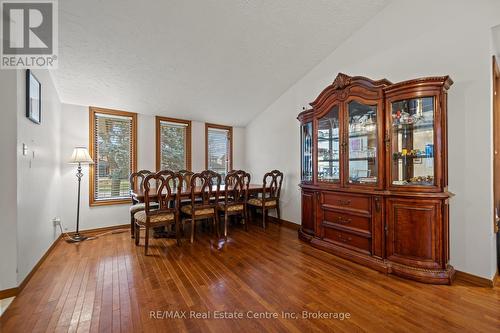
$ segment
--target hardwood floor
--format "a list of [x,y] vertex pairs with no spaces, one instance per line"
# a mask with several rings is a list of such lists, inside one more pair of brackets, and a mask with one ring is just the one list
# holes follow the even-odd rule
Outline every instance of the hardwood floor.
[[[177,247],[174,240],[151,240],[149,256],[145,258],[143,246],[136,247],[128,232],[108,235],[76,245],[60,242],[0,319],[0,332],[145,332],[166,331],[217,332],[240,331],[246,332],[265,331],[275,332],[334,331],[343,332],[362,331],[427,332],[431,331],[462,332],[491,332],[500,330],[500,288],[480,288],[458,281],[452,286],[431,286],[387,276],[341,259],[300,242],[295,231],[271,224],[266,232],[253,224],[247,232],[238,227],[231,227],[228,242],[218,242],[209,233],[198,234],[194,244],[184,241],[181,247]],[[303,319],[301,311],[349,313],[349,319]],[[213,319],[215,310],[241,313],[244,319]],[[188,311],[186,319],[160,319],[162,313],[156,311]],[[189,311],[211,312],[212,318],[207,320],[189,318]],[[277,319],[248,319],[248,310],[258,315],[268,313],[278,315]],[[282,316],[282,311],[297,314],[298,319],[287,319]]]

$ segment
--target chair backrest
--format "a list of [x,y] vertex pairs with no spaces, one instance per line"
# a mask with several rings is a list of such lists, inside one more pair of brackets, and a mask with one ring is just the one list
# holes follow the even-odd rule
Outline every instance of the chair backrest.
[[[180,196],[175,194],[181,192],[182,178],[180,174],[165,170],[147,176],[143,183],[145,209],[146,215],[153,215],[163,213],[177,213],[179,208]],[[153,209],[150,205],[153,201],[158,203],[160,207]],[[174,201],[173,205],[169,204]]]
[[[169,170],[162,170],[157,172],[157,175],[161,176],[162,178],[166,178],[170,176],[171,187],[172,186],[176,191],[179,182],[179,178],[173,176],[177,174],[173,171]],[[162,184],[158,183],[157,186],[159,186]]]
[[[152,172],[148,170],[140,170],[140,171],[132,173],[129,178],[130,186],[130,190],[133,191],[138,191],[138,190],[143,188],[143,184],[145,180],[145,179],[148,175],[152,174]],[[132,201],[134,204],[136,203],[133,197],[132,196]]]
[[130,188],[132,191],[135,190],[142,188],[144,180],[148,175],[152,174],[152,172],[148,170],[141,170],[131,174],[129,178],[130,184]]
[[235,173],[239,175],[239,176],[244,178],[244,183],[246,183],[250,184],[251,176],[250,174],[243,170],[232,170],[227,174],[234,173]]
[[224,200],[226,205],[241,203],[245,203],[248,198],[248,193],[251,175],[242,170],[237,171],[228,173],[225,178]]
[[278,170],[273,170],[273,171],[266,173],[263,178],[263,193],[262,195],[263,199],[280,199],[280,194],[283,178],[283,173]]
[[[193,174],[191,178],[190,188],[191,192],[191,203],[193,210],[196,208],[205,208],[212,207],[216,206],[218,201],[220,192],[220,188],[222,181],[222,176],[212,171],[204,171],[202,172]],[[201,198],[201,201],[197,201],[196,198]]]
[[183,187],[187,188],[188,187],[189,187],[191,182],[191,178],[194,174],[194,173],[188,170],[180,170],[178,173],[182,176],[183,182]]

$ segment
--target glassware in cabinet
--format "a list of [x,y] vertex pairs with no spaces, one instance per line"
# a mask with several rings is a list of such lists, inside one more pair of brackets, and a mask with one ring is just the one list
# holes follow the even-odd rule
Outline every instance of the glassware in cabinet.
[[318,119],[317,138],[317,152],[318,156],[317,160],[318,164],[317,176],[319,182],[340,183],[340,147],[339,106],[335,104],[326,115]]
[[435,154],[434,143],[434,97],[421,97],[391,102],[391,110],[392,152],[391,150],[392,170],[392,185],[401,186],[431,186],[435,185],[435,177],[434,158]]
[[348,128],[348,180],[349,184],[359,184],[372,185],[376,184],[378,179],[377,142],[378,138],[377,133],[377,105],[367,105],[357,101],[350,101],[347,108]]

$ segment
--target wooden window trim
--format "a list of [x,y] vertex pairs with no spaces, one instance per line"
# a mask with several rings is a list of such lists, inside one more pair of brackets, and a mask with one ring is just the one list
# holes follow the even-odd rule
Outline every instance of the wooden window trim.
[[[96,113],[118,116],[131,117],[132,119],[132,132],[131,136],[132,152],[132,159],[131,157],[132,164],[131,168],[132,173],[137,171],[137,113],[94,107],[90,106],[89,109],[89,152],[93,160],[97,161],[96,151],[94,147],[94,142],[95,130],[94,126]],[[89,168],[89,206],[101,206],[123,204],[129,204],[131,203],[130,199],[117,199],[95,200],[94,195],[95,191],[95,170],[97,163],[90,167]]]
[[233,128],[232,126],[228,126],[210,123],[205,123],[205,169],[208,169],[208,134],[209,128],[222,129],[227,130],[229,131],[230,145],[230,150],[229,171],[233,169]]
[[191,128],[192,122],[188,120],[158,116],[156,116],[156,170],[160,172],[161,164],[161,157],[160,146],[161,148],[160,140],[161,142],[160,127],[161,121],[175,123],[183,124],[187,125],[186,130],[186,140],[185,144],[186,154],[186,159],[185,163],[186,165],[186,169],[190,171],[192,170],[192,132]]

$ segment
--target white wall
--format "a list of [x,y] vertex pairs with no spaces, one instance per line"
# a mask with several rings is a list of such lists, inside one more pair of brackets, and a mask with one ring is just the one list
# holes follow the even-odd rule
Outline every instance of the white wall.
[[[62,186],[64,194],[62,201],[62,223],[69,230],[75,230],[76,217],[77,185],[74,166],[67,163],[74,147],[79,145],[88,147],[89,141],[88,135],[89,117],[87,106],[63,104],[62,111],[61,146],[61,166]],[[81,197],[80,226],[81,230],[126,224],[130,222],[129,212],[129,205],[98,206],[90,207],[89,200],[88,167],[84,167],[84,177],[82,178]],[[142,169],[155,170],[155,116],[138,114],[138,170]],[[200,171],[205,169],[205,124],[197,121],[192,121],[192,171]],[[245,145],[244,141],[245,137],[243,128],[234,128],[234,166],[242,167],[244,164],[242,151]]]
[[17,171],[16,153],[17,119],[17,72],[13,70],[0,70],[0,112],[2,116],[0,123],[0,155],[2,158],[0,173],[0,231],[0,290],[3,290],[17,287],[17,276],[16,272],[17,264],[17,232],[16,228],[17,214],[16,206],[17,200],[17,187],[16,183]]
[[322,89],[331,83],[338,72],[367,76],[374,79],[386,78],[394,82],[425,76],[450,75],[455,82],[449,93],[449,190],[457,194],[451,201],[451,262],[456,269],[489,278],[496,272],[495,243],[492,225],[492,170],[491,81],[491,28],[500,23],[500,1],[472,1],[432,0],[418,1],[405,0],[394,2],[376,16],[287,91],[246,127],[246,165],[253,174],[261,174],[273,168],[281,169],[286,177],[283,199],[283,218],[300,224],[300,200],[298,188],[300,167],[299,146],[299,123],[295,118],[304,106],[315,99]]
[[[26,79],[24,70],[1,70],[0,75],[0,97],[2,113],[0,148],[3,159],[0,180],[1,193],[0,202],[2,214],[0,240],[1,247],[0,256],[0,290],[17,287],[24,279],[59,235],[59,231],[54,228],[52,219],[59,215],[60,191],[60,141],[60,102],[50,74],[44,70],[33,71],[42,85],[42,121],[40,125],[31,122],[25,117]],[[28,154],[24,157],[22,146],[24,142],[28,147]]]
[[[17,134],[17,211],[18,263],[18,284],[22,281],[36,264],[61,232],[53,224],[52,219],[60,215],[60,136],[61,104],[49,72],[45,70],[38,70],[32,71],[42,85],[42,119],[41,124],[35,124],[25,117],[25,92],[25,70],[18,71],[17,86],[18,109]],[[28,144],[28,154],[24,156],[22,150],[22,143]]]

